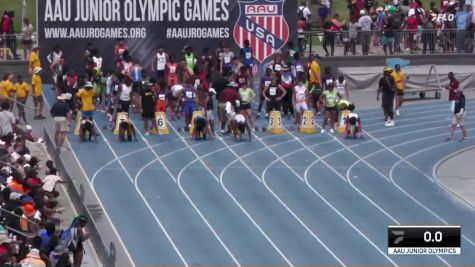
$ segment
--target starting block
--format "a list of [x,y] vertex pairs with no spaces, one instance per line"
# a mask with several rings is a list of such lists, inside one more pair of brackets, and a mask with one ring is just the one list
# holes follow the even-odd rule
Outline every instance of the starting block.
[[167,135],[169,134],[169,130],[167,125],[167,121],[166,114],[163,112],[155,112],[155,124],[153,130],[152,128],[152,133],[155,134],[163,135]]
[[284,133],[285,131],[283,128],[282,120],[280,111],[271,111],[269,118],[267,130],[268,131],[271,133],[276,134]]
[[308,111],[305,111],[302,117],[302,119],[300,127],[300,132],[303,133],[309,134],[313,134],[317,133],[317,128],[314,121],[314,114],[312,111],[306,110]]
[[204,116],[203,111],[194,111],[192,115],[191,124],[191,128],[190,126],[189,133],[192,134],[193,134],[194,129],[194,125],[195,117],[199,115],[202,116]]
[[79,110],[77,113],[76,120],[76,124],[74,132],[74,135],[79,135],[80,131],[80,122],[82,118],[82,114]]
[[119,133],[119,127],[120,123],[124,121],[129,122],[128,113],[124,112],[119,112],[121,113],[117,113],[116,121],[115,126],[113,133],[116,135],[120,134]]
[[344,133],[345,131],[345,120],[346,118],[351,112],[347,110],[342,110],[344,111],[340,111],[340,116],[338,124],[337,131],[339,133]]

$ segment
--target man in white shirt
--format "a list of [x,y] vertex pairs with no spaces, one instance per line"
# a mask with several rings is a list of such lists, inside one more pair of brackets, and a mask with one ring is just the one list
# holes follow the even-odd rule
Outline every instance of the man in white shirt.
[[168,56],[164,51],[164,47],[160,46],[156,55],[156,57],[153,63],[152,64],[152,70],[156,70],[157,81],[161,81],[165,80],[166,69],[167,59],[168,61]]
[[45,176],[43,180],[42,181],[43,183],[42,188],[46,193],[49,197],[53,197],[55,198],[59,196],[59,194],[55,189],[55,187],[58,182],[61,183],[65,183],[65,181],[60,177],[56,175],[51,174],[46,176]]
[[298,9],[298,19],[303,18],[304,18],[307,24],[311,23],[310,22],[311,11],[310,10],[306,5],[306,2],[304,1],[302,1],[300,7]]
[[0,137],[3,137],[9,134],[13,134],[13,130],[15,126],[15,118],[13,113],[9,111],[10,106],[10,102],[5,101],[1,104],[0,119]]

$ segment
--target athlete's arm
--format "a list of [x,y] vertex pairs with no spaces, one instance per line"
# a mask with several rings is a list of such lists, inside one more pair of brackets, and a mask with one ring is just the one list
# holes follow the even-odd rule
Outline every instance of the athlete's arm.
[[279,97],[279,101],[280,100],[285,97],[285,96],[287,93],[285,89],[279,84],[278,87],[279,89],[282,93],[283,94]]

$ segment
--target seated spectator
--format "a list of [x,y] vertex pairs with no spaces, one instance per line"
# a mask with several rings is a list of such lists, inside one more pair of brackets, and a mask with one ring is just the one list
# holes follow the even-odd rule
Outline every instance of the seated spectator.
[[29,253],[28,253],[27,257],[20,262],[21,266],[38,267],[46,267],[46,263],[42,258],[40,255],[40,249],[42,241],[41,237],[37,236],[35,236],[34,240],[33,238],[33,243]]

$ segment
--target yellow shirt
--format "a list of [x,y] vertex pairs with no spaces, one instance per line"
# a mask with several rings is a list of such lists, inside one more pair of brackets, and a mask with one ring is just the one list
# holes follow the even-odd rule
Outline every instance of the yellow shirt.
[[402,71],[398,72],[393,70],[392,75],[395,81],[395,85],[398,90],[404,90],[405,88],[404,89],[405,76],[403,72]]
[[84,89],[80,89],[77,93],[76,96],[80,97],[81,99],[82,107],[82,111],[92,111],[96,108],[95,107],[93,103],[94,95],[95,97],[96,93],[93,89],[88,90]]
[[21,83],[17,83],[14,85],[14,89],[16,92],[17,99],[18,98],[26,98],[28,94],[29,88],[28,84],[25,82]]
[[320,84],[320,67],[317,61],[313,61],[310,66],[310,83],[316,84]]
[[37,97],[38,96],[42,96],[42,81],[40,76],[36,74],[33,74],[32,79],[33,96]]
[[40,67],[40,60],[37,53],[33,51],[30,54],[29,61],[30,65],[30,69],[33,70],[37,67]]
[[0,94],[1,96],[6,98],[10,98],[10,91],[14,90],[13,89],[13,83],[9,80],[4,80],[0,82]]

